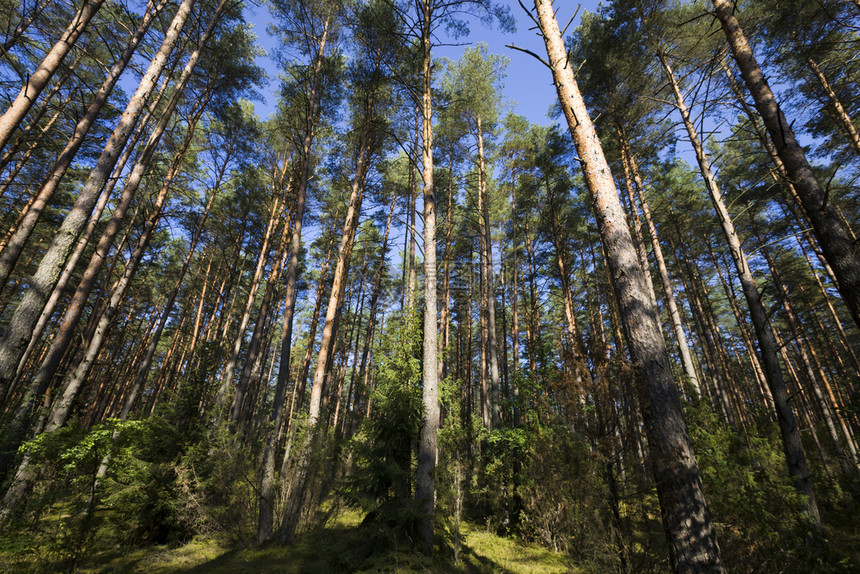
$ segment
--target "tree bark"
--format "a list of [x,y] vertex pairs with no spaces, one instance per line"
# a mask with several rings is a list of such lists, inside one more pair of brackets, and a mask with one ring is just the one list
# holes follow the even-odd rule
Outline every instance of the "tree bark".
[[102,6],[105,0],[88,0],[75,15],[57,43],[52,47],[35,72],[31,74],[15,99],[0,119],[0,151],[5,147],[15,130],[23,119],[72,48],[91,20]]
[[719,188],[683,97],[680,87],[664,54],[658,53],[658,57],[671,87],[691,143],[694,149],[704,181],[724,233],[749,310],[759,344],[760,357],[775,404],[789,474],[798,492],[807,497],[807,514],[819,526],[820,518],[812,482],[798,428],[796,416],[790,404],[779,361],[779,351],[755,280]]
[[618,126],[617,128],[621,142],[623,160],[628,164],[633,177],[633,186],[636,190],[641,208],[648,228],[653,252],[657,265],[665,297],[669,316],[673,329],[686,376],[694,392],[697,396],[701,394],[700,384],[695,370],[689,345],[687,340],[663,253],[649,206],[645,197],[643,183],[633,154],[622,127]]
[[417,526],[418,536],[426,555],[433,557],[434,548],[435,470],[438,458],[437,435],[440,423],[440,414],[438,380],[438,358],[436,230],[436,198],[434,184],[434,177],[432,117],[432,75],[431,40],[434,2],[430,0],[421,0],[422,96],[421,106],[422,118],[422,163],[424,210],[424,252],[425,302],[423,324],[423,358],[422,375],[423,381],[422,400],[424,416],[420,427],[415,498],[420,506],[421,515]]
[[856,324],[860,328],[860,244],[853,240],[849,229],[838,216],[833,205],[828,203],[829,195],[817,180],[802,148],[796,139],[791,126],[783,114],[759,66],[735,15],[733,2],[729,0],[713,0],[716,15],[719,19],[743,78],[770,135],[772,141],[798,193],[804,209],[811,221],[815,235],[827,261],[831,265],[838,282],[838,289]]
[[682,414],[654,301],[648,297],[647,280],[637,258],[636,250],[625,220],[615,185],[595,130],[577,86],[550,0],[535,0],[534,4],[561,106],[582,163],[586,184],[592,196],[593,208],[606,254],[634,366],[638,374],[640,402],[647,432],[653,470],[673,567],[676,573],[724,572],[715,532],[707,509],[698,468]]

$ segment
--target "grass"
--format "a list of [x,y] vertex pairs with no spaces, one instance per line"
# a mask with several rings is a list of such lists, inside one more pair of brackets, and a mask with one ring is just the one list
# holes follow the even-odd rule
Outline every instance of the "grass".
[[418,554],[411,552],[390,552],[376,557],[358,527],[362,517],[356,511],[341,509],[337,516],[323,527],[304,533],[290,546],[270,545],[240,548],[229,546],[215,539],[197,538],[179,547],[153,546],[138,548],[115,547],[94,552],[80,559],[72,570],[69,564],[50,560],[44,553],[35,552],[19,553],[7,548],[0,552],[0,573],[73,571],[82,574],[138,573],[157,574],[179,573],[188,574],[301,574],[355,572],[355,564],[362,564],[363,572],[393,572],[540,574],[580,572],[565,555],[510,538],[502,537],[470,524],[463,524],[460,564],[453,564],[451,547],[439,549],[433,562]]

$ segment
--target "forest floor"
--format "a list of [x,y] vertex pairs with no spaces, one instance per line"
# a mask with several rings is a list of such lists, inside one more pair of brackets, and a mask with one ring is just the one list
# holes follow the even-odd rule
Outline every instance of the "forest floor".
[[[369,546],[358,527],[361,517],[357,512],[345,511],[322,527],[306,532],[290,546],[271,545],[237,548],[215,539],[197,538],[181,546],[157,545],[137,548],[121,547],[96,551],[79,557],[73,566],[66,560],[58,561],[50,556],[35,552],[26,557],[19,553],[0,552],[0,574],[16,572],[74,572],[80,574],[138,573],[235,574],[303,574],[349,572],[397,572],[537,574],[575,573],[584,571],[574,565],[566,555],[511,538],[499,536],[473,524],[461,524],[462,539],[459,563],[454,564],[452,548],[438,554],[433,562],[416,553],[389,552],[376,558],[367,556]],[[355,564],[362,564],[361,570],[356,570]]]

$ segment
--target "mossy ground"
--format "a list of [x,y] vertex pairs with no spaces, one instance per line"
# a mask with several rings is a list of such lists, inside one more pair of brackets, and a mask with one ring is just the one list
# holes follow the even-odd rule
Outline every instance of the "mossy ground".
[[300,574],[356,572],[355,564],[362,564],[360,572],[405,572],[544,574],[582,572],[566,556],[511,538],[499,536],[473,524],[463,524],[459,565],[453,562],[453,550],[449,547],[439,549],[433,562],[417,553],[393,552],[368,557],[368,546],[359,527],[361,516],[356,512],[345,510],[326,525],[303,534],[294,544],[287,546],[232,547],[216,539],[198,538],[178,547],[163,546],[103,548],[78,558],[74,564],[38,550],[38,544],[27,548],[4,548],[0,554],[0,573],[27,572],[74,572],[82,574],[137,573],[158,574],[176,573],[197,574]]

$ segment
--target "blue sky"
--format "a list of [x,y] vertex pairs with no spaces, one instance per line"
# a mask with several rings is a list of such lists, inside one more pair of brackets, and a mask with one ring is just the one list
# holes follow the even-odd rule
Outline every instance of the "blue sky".
[[[487,27],[477,22],[470,24],[471,34],[465,38],[451,42],[466,43],[458,46],[440,46],[435,49],[434,57],[456,59],[461,56],[466,46],[484,42],[488,45],[490,52],[508,57],[510,61],[507,71],[508,76],[505,82],[504,96],[514,111],[534,123],[548,123],[547,113],[557,97],[548,70],[529,55],[509,49],[505,44],[512,44],[529,49],[539,54],[544,50],[542,41],[531,28],[532,23],[515,0],[501,0],[502,4],[508,5],[517,22],[517,33],[507,34]],[[264,68],[271,77],[271,83],[262,91],[266,102],[255,104],[258,115],[265,118],[273,111],[277,98],[277,70],[268,58],[260,58],[257,63]],[[248,8],[248,21],[253,24],[260,45],[270,52],[274,46],[274,40],[265,31],[270,18],[267,7]],[[575,12],[578,4],[571,2],[558,2],[558,18],[563,26]],[[571,26],[570,31],[575,27],[584,11],[596,11],[598,0],[585,0],[581,5],[577,19]],[[532,3],[528,0],[523,0],[526,7]]]

